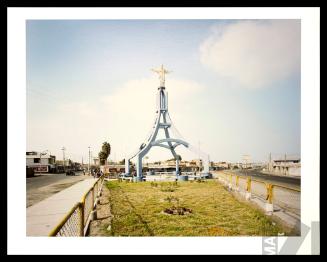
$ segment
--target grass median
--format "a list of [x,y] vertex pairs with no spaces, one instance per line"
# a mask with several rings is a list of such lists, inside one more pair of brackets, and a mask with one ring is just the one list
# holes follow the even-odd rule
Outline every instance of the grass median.
[[109,232],[104,228],[105,234],[109,236],[275,236],[279,233],[285,233],[284,229],[279,225],[272,221],[260,211],[253,207],[247,203],[239,201],[219,183],[213,179],[202,182],[191,181],[185,182],[148,182],[136,183],[112,181],[106,183],[109,192],[109,200],[113,217]]

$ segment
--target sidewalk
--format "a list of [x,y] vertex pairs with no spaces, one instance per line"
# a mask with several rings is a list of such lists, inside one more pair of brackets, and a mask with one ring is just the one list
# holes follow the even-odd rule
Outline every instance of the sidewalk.
[[61,220],[70,210],[77,202],[81,201],[83,196],[93,185],[97,181],[92,176],[48,198],[26,209],[26,236],[47,236],[50,232]]

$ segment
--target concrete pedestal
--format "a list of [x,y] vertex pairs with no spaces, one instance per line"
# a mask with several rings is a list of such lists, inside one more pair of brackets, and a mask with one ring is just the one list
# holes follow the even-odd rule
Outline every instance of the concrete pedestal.
[[250,200],[251,198],[251,193],[250,192],[246,192],[245,195],[246,200]]
[[181,181],[188,181],[188,176],[186,175],[180,175],[182,176],[178,176],[178,180]]
[[273,204],[267,203],[265,205],[265,210],[268,215],[272,215],[273,211],[274,211],[273,206]]
[[143,178],[141,177],[134,177],[133,180],[135,182],[142,182],[143,180]]
[[202,174],[201,172],[201,176],[202,178],[211,179],[213,178],[213,175],[212,174],[207,172],[203,172]]

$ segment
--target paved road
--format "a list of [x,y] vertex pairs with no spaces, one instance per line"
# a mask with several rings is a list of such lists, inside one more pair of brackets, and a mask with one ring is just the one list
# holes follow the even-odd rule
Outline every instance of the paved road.
[[299,189],[301,185],[301,179],[299,178],[289,177],[277,176],[264,174],[259,171],[253,170],[245,170],[247,171],[241,170],[243,171],[234,171],[241,175],[250,176],[255,179],[274,183],[292,187],[297,188]]
[[48,174],[30,178],[26,178],[26,207],[33,205],[49,197],[54,194],[59,192],[66,188],[71,186],[76,183],[83,180],[89,176],[85,175],[84,177],[83,172],[77,172],[75,176],[67,176],[64,174]]

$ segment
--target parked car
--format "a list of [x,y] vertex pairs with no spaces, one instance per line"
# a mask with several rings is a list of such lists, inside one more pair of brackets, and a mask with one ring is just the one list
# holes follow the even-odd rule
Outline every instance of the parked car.
[[128,173],[122,173],[119,175],[120,176],[118,177],[123,179],[127,177],[132,177],[132,174]]
[[26,167],[26,177],[34,177],[34,169],[29,167]]
[[74,176],[77,174],[73,171],[71,170],[67,170],[69,171],[66,171],[66,176],[72,175],[70,176]]

